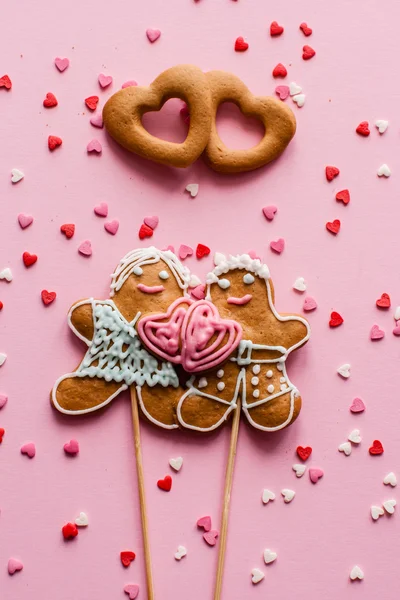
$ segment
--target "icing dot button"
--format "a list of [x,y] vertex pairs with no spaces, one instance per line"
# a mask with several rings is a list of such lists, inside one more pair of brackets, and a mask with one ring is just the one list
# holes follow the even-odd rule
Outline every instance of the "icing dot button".
[[267,379],[268,378],[272,378],[273,376],[273,372],[272,370],[268,370],[266,374]]
[[157,481],[157,487],[162,490],[166,492],[170,491],[172,487],[172,480],[171,476],[167,475],[164,478]]
[[252,368],[252,372],[256,375],[258,375],[260,373],[261,367],[259,364],[255,364]]
[[225,383],[223,382],[218,382],[217,387],[218,391],[223,391],[225,387]]
[[219,369],[217,372],[217,376],[218,378],[222,378],[224,375],[224,371],[223,369]]
[[270,384],[269,386],[268,384],[267,390],[269,394],[272,394],[273,393],[275,388],[274,389],[274,385]]
[[251,380],[251,384],[254,386],[258,385],[259,381],[259,378],[257,376],[253,376]]
[[63,536],[65,540],[70,540],[74,538],[78,535],[78,530],[77,526],[73,523],[67,523],[67,524],[63,526],[62,531]]
[[382,443],[378,440],[374,440],[371,447],[370,446],[369,451],[370,455],[379,455],[383,453],[384,451],[384,449]]

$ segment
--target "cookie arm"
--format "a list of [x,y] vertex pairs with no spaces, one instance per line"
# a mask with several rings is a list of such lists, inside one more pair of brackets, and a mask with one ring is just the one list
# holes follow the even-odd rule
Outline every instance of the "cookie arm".
[[73,332],[84,342],[89,345],[93,338],[94,332],[93,309],[93,299],[86,299],[76,302],[70,309],[68,315],[68,323]]

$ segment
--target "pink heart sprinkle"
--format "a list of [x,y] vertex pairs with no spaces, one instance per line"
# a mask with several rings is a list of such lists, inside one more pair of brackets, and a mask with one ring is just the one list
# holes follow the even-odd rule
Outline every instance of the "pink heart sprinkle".
[[183,260],[189,256],[193,255],[193,249],[190,247],[186,245],[182,244],[183,245],[180,245],[178,253],[181,260]]
[[209,532],[211,529],[211,517],[209,516],[205,516],[197,520],[197,527],[202,528],[203,528],[205,532]]
[[254,261],[256,259],[261,260],[261,257],[259,257],[255,250],[250,250],[249,249],[248,254]]
[[119,221],[115,219],[111,221],[104,224],[104,227],[106,231],[112,235],[115,235],[117,232],[119,228]]
[[86,256],[91,256],[92,254],[92,248],[91,243],[89,240],[85,240],[87,241],[82,242],[80,246],[78,248],[78,252],[83,255]]
[[0,394],[0,409],[2,409],[6,404],[8,400],[8,397],[6,395],[2,394]]
[[139,586],[136,584],[126,584],[124,588],[124,592],[128,595],[130,600],[134,600],[137,598],[139,591]]
[[35,456],[36,452],[36,448],[34,443],[30,442],[23,445],[20,450],[22,454],[24,454],[28,456],[29,458],[33,458]]
[[393,330],[393,334],[396,336],[400,336],[400,321],[397,321],[396,324],[395,328]]
[[100,142],[96,139],[94,139],[90,141],[87,146],[87,151],[88,153],[92,152],[101,153],[102,151],[102,146]]
[[270,220],[270,221],[274,219],[275,214],[277,211],[277,207],[273,205],[269,205],[271,206],[264,207],[262,210],[263,213],[266,218],[266,219]]
[[324,473],[322,469],[318,468],[310,468],[309,471],[309,475],[311,482],[316,483],[317,483],[319,479],[323,477]]
[[165,251],[170,251],[174,253],[175,253],[174,246],[170,245],[167,246],[167,247],[162,250]]
[[138,85],[136,81],[132,80],[129,80],[122,84],[121,88],[124,89],[128,87],[138,86],[136,85]]
[[94,211],[97,216],[103,217],[107,217],[108,213],[108,207],[107,203],[103,202],[102,201],[99,205],[94,207]]
[[29,215],[26,215],[22,213],[21,212],[18,216],[18,222],[22,229],[24,229],[31,225],[33,221],[33,217]]
[[153,43],[160,37],[161,33],[161,31],[157,29],[154,29],[150,28],[146,30],[146,34],[150,42]]
[[379,328],[379,326],[375,324],[371,329],[370,334],[370,339],[373,340],[377,340],[381,339],[385,336],[385,332]]
[[98,77],[98,81],[101,88],[105,88],[111,84],[113,80],[112,76],[108,75],[105,75],[101,73]]
[[23,563],[17,559],[11,558],[10,558],[8,562],[8,573],[12,576],[15,572],[20,571],[23,569]]
[[100,111],[99,113],[94,115],[90,120],[91,125],[98,128],[103,128],[104,124],[102,114]]
[[155,230],[159,222],[159,220],[158,216],[150,216],[144,218],[144,223],[149,227],[154,230]]
[[278,96],[280,99],[284,101],[289,95],[290,94],[290,90],[288,86],[284,85],[280,85],[275,88],[275,92]]
[[73,439],[72,438],[69,442],[65,443],[63,448],[66,453],[71,455],[75,455],[79,453],[79,444],[77,440]]
[[60,72],[62,72],[69,67],[70,62],[68,58],[61,58],[57,57],[54,62],[55,62],[55,65]]
[[274,241],[270,242],[270,248],[274,251],[279,254],[283,251],[285,246],[285,242],[283,238],[280,238],[276,241]]
[[303,310],[306,311],[311,311],[316,309],[317,307],[317,303],[314,298],[310,297],[312,296],[307,296],[304,300],[303,306]]
[[350,411],[353,413],[357,413],[362,412],[365,410],[365,405],[362,399],[357,397],[358,398],[354,398],[352,403],[350,407]]
[[191,290],[191,294],[195,299],[200,300],[204,299],[205,297],[205,285],[203,284],[199,284],[201,285],[198,285],[192,289]]
[[208,532],[205,532],[203,535],[204,540],[206,541],[208,545],[213,546],[216,544],[218,535],[219,535],[217,530],[212,530]]

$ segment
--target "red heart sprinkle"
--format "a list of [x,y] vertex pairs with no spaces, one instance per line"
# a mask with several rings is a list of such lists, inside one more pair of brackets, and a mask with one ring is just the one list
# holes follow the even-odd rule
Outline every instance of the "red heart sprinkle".
[[356,132],[360,135],[366,137],[368,137],[370,134],[369,125],[367,121],[364,121],[360,123],[356,129]]
[[302,31],[304,35],[308,37],[309,36],[312,34],[312,29],[309,27],[307,25],[304,21],[303,23],[301,23],[299,27],[301,31]]
[[162,479],[158,480],[157,483],[158,488],[164,491],[168,492],[171,490],[172,484],[172,480],[171,476],[167,475]]
[[333,327],[337,327],[341,325],[344,321],[344,320],[340,314],[334,311],[331,313],[331,317],[329,322],[329,326],[333,328]]
[[301,460],[306,461],[310,456],[312,452],[312,447],[307,446],[307,447],[298,446],[296,449],[297,454]]
[[99,97],[97,96],[90,96],[85,99],[85,103],[88,108],[93,111],[96,109],[99,99]]
[[48,137],[48,146],[51,151],[52,151],[56,148],[62,145],[62,140],[61,138],[56,136],[51,135],[49,136]]
[[78,529],[76,525],[72,523],[67,523],[64,527],[63,525],[62,532],[63,536],[66,540],[75,538],[78,534]]
[[384,449],[381,442],[378,440],[374,440],[372,445],[369,449],[369,453],[372,455],[379,455],[383,453],[384,451]]
[[58,102],[54,94],[50,92],[46,94],[46,97],[43,102],[43,106],[47,108],[50,108],[58,105]]
[[28,267],[32,266],[37,260],[37,255],[32,254],[32,255],[28,252],[24,252],[22,257],[25,266]]
[[284,32],[284,28],[281,26],[275,21],[273,21],[270,26],[270,34],[273,38],[275,36],[279,36]]
[[390,307],[391,306],[391,302],[390,297],[387,293],[383,293],[379,299],[377,300],[376,301],[376,306],[380,308],[384,308],[385,309]]
[[3,87],[7,89],[7,90],[11,89],[12,85],[12,83],[8,75],[5,75],[0,78],[0,87]]
[[350,194],[348,189],[346,189],[339,191],[336,195],[336,200],[338,201],[342,201],[346,206],[350,201]]
[[327,222],[326,225],[326,229],[332,233],[336,235],[339,232],[341,224],[340,220],[336,219],[332,222]]
[[210,248],[202,244],[198,244],[196,250],[196,256],[199,260],[200,259],[210,254]]
[[135,560],[136,554],[132,551],[121,551],[120,556],[121,561],[124,567],[129,567],[130,563]]
[[66,237],[68,239],[72,238],[75,232],[75,225],[73,224],[63,224],[60,228],[60,230]]
[[239,52],[243,52],[247,50],[249,46],[249,44],[243,40],[245,39],[241,36],[237,38],[235,42],[235,48],[234,46],[235,51]]
[[312,58],[316,53],[314,49],[307,45],[303,46],[303,52],[302,57],[304,60],[308,60]]
[[0,312],[3,308],[3,306],[4,306],[2,301],[0,301]]
[[283,64],[282,63],[278,63],[273,70],[272,74],[274,78],[278,78],[279,77],[283,78],[287,76],[287,70]]
[[146,225],[147,224],[142,224],[139,231],[139,238],[142,239],[146,238],[147,237],[151,237],[153,234],[153,229]]
[[42,300],[45,306],[46,305],[50,304],[55,300],[56,296],[56,292],[50,292],[46,290],[42,290],[41,295]]
[[0,428],[0,444],[2,443],[4,434],[5,434],[5,432],[4,428]]
[[336,177],[338,176],[340,172],[338,168],[334,166],[326,166],[325,171],[326,175],[326,179],[330,182],[331,181]]

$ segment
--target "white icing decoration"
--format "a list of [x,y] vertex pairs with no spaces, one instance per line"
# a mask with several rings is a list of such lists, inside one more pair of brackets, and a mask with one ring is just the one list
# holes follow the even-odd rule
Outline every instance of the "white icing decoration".
[[258,375],[259,374],[261,369],[260,365],[256,364],[252,367],[252,372],[256,375]]
[[275,388],[274,389],[274,385],[270,384],[267,388],[268,393],[271,394],[273,393]]
[[223,369],[219,369],[216,374],[218,378],[222,378],[224,375],[224,371]]
[[202,282],[196,275],[192,274],[190,280],[189,287],[196,287],[202,283]]
[[166,270],[162,270],[159,274],[159,278],[163,280],[165,280],[169,278],[169,275],[167,271]]
[[254,398],[258,398],[260,394],[260,392],[257,388],[256,390],[254,390],[252,394]]
[[273,372],[272,370],[268,370],[266,374],[267,379],[268,378],[272,378],[273,376]]
[[246,273],[243,277],[243,282],[248,285],[254,283],[255,279],[253,275],[250,273]]
[[143,273],[143,269],[139,266],[135,266],[132,271],[136,276],[141,276]]
[[225,383],[221,381],[222,382],[218,382],[217,387],[218,391],[223,391],[225,387]]
[[286,384],[281,384],[280,387],[281,391],[283,391],[287,389],[287,388]]
[[277,368],[279,371],[283,371],[283,364],[279,363],[277,364]]
[[224,290],[229,288],[230,286],[230,281],[227,279],[219,279],[218,282],[218,286],[222,289]]
[[[261,278],[268,280],[270,276],[268,267],[258,259],[253,259],[247,254],[233,256],[232,254],[227,257],[221,254],[215,253],[214,262],[216,266],[213,271],[213,275],[219,276],[231,270],[240,269],[244,269],[259,276]],[[209,283],[208,276],[207,277],[207,283]]]
[[280,383],[284,383],[285,382],[285,378],[284,377],[280,377]]
[[258,385],[259,382],[259,378],[255,376],[251,378],[251,384],[254,386]]
[[206,378],[205,377],[201,377],[199,380],[198,387],[201,388],[207,387],[208,383]]
[[214,265],[218,266],[217,265],[226,261],[226,257],[224,254],[217,252],[214,255]]

